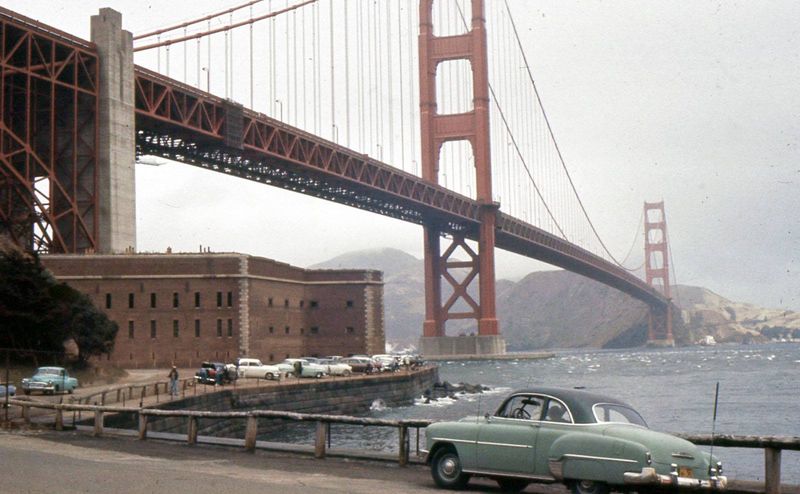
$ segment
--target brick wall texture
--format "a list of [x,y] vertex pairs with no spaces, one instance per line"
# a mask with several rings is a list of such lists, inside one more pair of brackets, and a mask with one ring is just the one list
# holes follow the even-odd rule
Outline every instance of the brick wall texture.
[[288,357],[382,353],[385,345],[383,321],[383,285],[381,272],[369,270],[306,270],[268,259],[240,254],[199,253],[195,254],[57,255],[42,256],[43,263],[56,277],[91,297],[94,303],[119,325],[114,352],[95,363],[130,368],[194,367],[204,360],[232,362],[237,357],[254,357],[266,362],[278,362]]

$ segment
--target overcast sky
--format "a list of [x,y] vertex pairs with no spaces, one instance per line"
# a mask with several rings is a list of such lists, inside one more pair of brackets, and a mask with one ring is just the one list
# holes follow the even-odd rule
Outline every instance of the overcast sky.
[[[597,2],[509,0],[522,34],[533,73],[575,183],[597,228],[618,257],[624,256],[633,238],[644,201],[665,200],[674,265],[678,283],[703,286],[734,300],[800,311],[800,95],[800,3],[792,0],[763,2],[677,1],[668,2],[612,1]],[[217,251],[236,251],[269,257],[304,267],[354,249],[394,246],[421,258],[423,233],[419,227],[285,191],[176,164],[157,167],[137,165],[138,249],[154,251],[166,249],[196,251],[201,244]],[[49,1],[41,0],[5,0],[4,6],[73,34],[89,38],[89,17],[105,5],[121,11],[126,29],[138,32],[242,2],[173,0],[169,2],[114,0]],[[517,278],[544,265],[509,254],[498,254],[498,276]]]

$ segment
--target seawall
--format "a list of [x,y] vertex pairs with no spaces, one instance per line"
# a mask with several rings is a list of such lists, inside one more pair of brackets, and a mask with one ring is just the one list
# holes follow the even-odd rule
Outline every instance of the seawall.
[[[375,400],[380,399],[388,406],[398,406],[410,404],[438,381],[438,366],[429,366],[417,370],[347,378],[295,379],[287,381],[266,383],[260,387],[236,388],[229,387],[218,392],[184,398],[152,407],[167,410],[237,411],[260,410],[270,410],[306,413],[357,415],[368,411]],[[245,422],[210,419],[200,419],[198,423],[198,434],[222,437],[243,437]],[[150,419],[148,427],[151,431],[185,433],[187,425],[186,418],[163,417]],[[108,427],[136,429],[136,417],[127,414],[107,417],[105,422]],[[258,431],[260,435],[282,428],[284,424],[279,420],[261,421]]]

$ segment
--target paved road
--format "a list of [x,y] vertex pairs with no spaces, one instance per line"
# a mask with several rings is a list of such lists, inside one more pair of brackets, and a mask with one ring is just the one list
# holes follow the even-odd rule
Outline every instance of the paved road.
[[[260,451],[253,453],[210,446],[197,447],[151,440],[143,441],[126,438],[96,438],[81,432],[0,432],[0,455],[3,471],[0,489],[3,493],[120,493],[221,494],[225,493],[344,494],[443,493],[432,482],[428,469],[421,466],[399,467],[395,464],[334,459],[316,460],[307,456]],[[493,482],[473,480],[466,492],[500,492]],[[548,494],[565,494],[562,487],[542,486]]]

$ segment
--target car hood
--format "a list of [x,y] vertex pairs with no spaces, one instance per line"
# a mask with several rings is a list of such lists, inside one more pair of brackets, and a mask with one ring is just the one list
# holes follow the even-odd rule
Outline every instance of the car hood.
[[603,435],[635,442],[643,445],[650,451],[654,463],[668,467],[671,463],[699,469],[698,473],[707,470],[708,462],[708,453],[700,450],[697,446],[690,442],[672,435],[637,426],[619,424],[621,425],[610,425],[604,428]]

